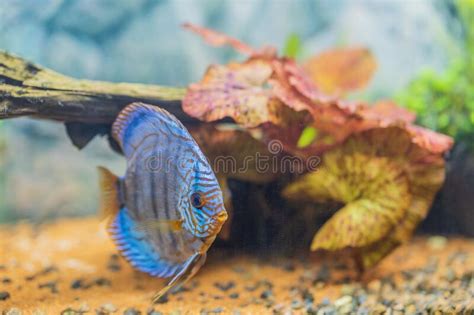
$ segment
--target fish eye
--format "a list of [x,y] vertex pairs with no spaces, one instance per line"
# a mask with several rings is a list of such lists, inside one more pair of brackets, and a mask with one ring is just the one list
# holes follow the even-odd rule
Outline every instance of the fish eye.
[[202,193],[200,192],[195,192],[191,195],[190,199],[192,206],[199,209],[203,207],[204,206],[206,202],[204,197]]

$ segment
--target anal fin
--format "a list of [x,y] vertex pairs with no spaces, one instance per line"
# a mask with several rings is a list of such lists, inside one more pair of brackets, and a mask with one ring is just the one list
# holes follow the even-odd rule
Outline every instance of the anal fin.
[[206,259],[206,253],[196,253],[190,257],[184,264],[181,270],[170,280],[168,284],[153,296],[153,304],[159,301],[161,297],[162,297],[175,287],[178,288],[195,275],[200,268],[204,263]]

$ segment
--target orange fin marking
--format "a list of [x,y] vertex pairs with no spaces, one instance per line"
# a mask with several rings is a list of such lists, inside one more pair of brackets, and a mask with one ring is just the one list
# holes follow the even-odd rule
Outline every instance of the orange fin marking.
[[156,230],[178,232],[182,230],[182,220],[148,220],[150,221],[139,222],[137,225],[137,229],[146,232],[152,232]]

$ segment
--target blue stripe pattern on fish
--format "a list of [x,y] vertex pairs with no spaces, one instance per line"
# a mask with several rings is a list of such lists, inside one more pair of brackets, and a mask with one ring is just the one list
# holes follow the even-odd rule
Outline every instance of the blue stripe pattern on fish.
[[207,251],[227,218],[220,187],[207,159],[184,126],[173,115],[158,107],[134,102],[123,109],[112,126],[112,135],[122,148],[127,161],[126,176],[118,178],[105,168],[99,167],[101,191],[101,211],[105,217],[109,218],[109,231],[117,246],[125,258],[136,268],[151,275],[159,277],[173,277],[166,287],[155,296],[155,301],[174,286],[180,285],[195,274],[205,261]]

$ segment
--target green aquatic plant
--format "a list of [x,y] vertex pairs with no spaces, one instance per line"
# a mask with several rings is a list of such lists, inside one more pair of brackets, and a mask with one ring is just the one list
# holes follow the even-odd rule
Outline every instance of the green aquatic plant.
[[296,59],[301,55],[302,51],[302,42],[300,37],[295,33],[291,33],[287,38],[284,46],[283,53],[286,56],[290,58]]
[[457,140],[465,140],[474,150],[474,144],[472,140],[474,136],[474,0],[462,0],[457,2],[457,6],[463,28],[463,41],[464,51],[462,55],[454,59],[443,73],[438,73],[430,69],[425,70],[403,91],[397,96],[399,103],[418,114],[417,122],[426,127],[452,136]]

